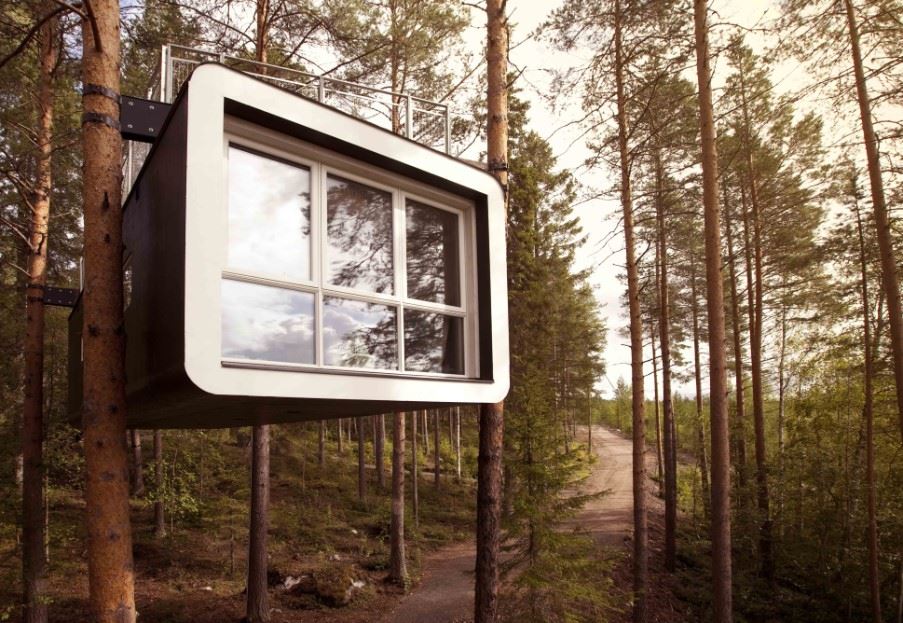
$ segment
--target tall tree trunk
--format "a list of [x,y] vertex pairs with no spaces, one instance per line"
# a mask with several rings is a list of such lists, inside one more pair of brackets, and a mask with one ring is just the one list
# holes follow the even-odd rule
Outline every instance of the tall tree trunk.
[[364,501],[366,494],[366,477],[365,454],[365,445],[364,422],[363,417],[356,418],[357,430],[358,462],[358,497],[359,501]]
[[[58,21],[54,18],[45,23],[40,30],[40,64],[38,77],[36,146],[37,154],[27,263],[28,281],[26,285],[24,357],[24,390],[22,432],[22,553],[24,600],[23,622],[28,623],[46,623],[48,617],[45,542],[45,498],[43,490],[45,471],[43,455],[44,431],[44,310],[43,295],[47,280],[48,227],[52,186],[53,94],[53,77],[59,54],[57,43]],[[53,10],[52,3],[47,2],[44,10]]]
[[875,220],[880,257],[883,288],[887,301],[895,379],[898,417],[901,439],[903,439],[903,309],[896,263],[884,190],[877,138],[873,126],[871,108],[861,54],[858,27],[852,0],[844,0],[848,27],[862,129],[867,158],[873,210]]
[[375,417],[374,438],[374,450],[378,488],[385,489],[385,458],[384,460],[386,435],[385,422],[385,415],[381,414]]
[[[495,623],[498,619],[499,573],[499,554],[501,541],[502,459],[504,428],[504,402],[493,404],[482,404],[480,409],[479,449],[478,462],[475,596],[474,623]],[[488,168],[504,189],[506,219],[507,223],[508,151],[508,48],[509,34],[505,0],[486,0],[487,24],[487,152]]]
[[709,515],[711,501],[710,497],[706,442],[703,420],[703,407],[701,369],[700,338],[699,315],[697,290],[696,257],[694,252],[691,262],[691,287],[694,363],[695,402],[697,426],[698,450],[698,459],[703,497],[704,514]]
[[779,537],[783,536],[784,488],[784,475],[785,427],[786,394],[785,369],[787,326],[787,306],[782,304],[780,322],[780,347],[778,367],[778,440],[778,463],[777,512]]
[[460,482],[462,474],[461,465],[461,419],[460,406],[455,407],[455,442],[456,468],[456,479]]
[[614,0],[614,32],[616,97],[620,178],[620,198],[622,206],[628,288],[629,324],[631,353],[632,399],[632,465],[633,487],[633,607],[632,618],[635,623],[644,623],[647,617],[648,551],[648,529],[646,503],[646,472],[645,405],[643,363],[643,334],[639,295],[639,278],[636,254],[630,171],[631,165],[628,145],[627,104],[624,83],[625,66],[622,36],[622,14],[621,0]]
[[862,220],[858,205],[855,205],[856,212],[861,278],[861,291],[863,326],[864,362],[864,398],[863,415],[865,423],[866,467],[865,473],[867,496],[867,542],[868,558],[867,562],[870,603],[873,623],[881,623],[882,617],[880,594],[880,580],[877,521],[877,509],[875,473],[873,400],[873,384],[874,366],[871,336],[870,304],[868,286],[868,269]]
[[405,506],[404,501],[404,463],[405,441],[405,413],[397,412],[393,416],[392,486],[392,495],[390,535],[390,548],[389,577],[391,581],[400,585],[405,585],[408,578],[406,564],[404,525]]
[[418,445],[418,420],[420,413],[416,411],[412,413],[411,449],[412,453],[411,469],[412,481],[412,506],[415,528],[419,528],[419,494],[418,490],[419,472]]
[[720,222],[720,210],[718,200],[718,165],[712,96],[706,0],[694,0],[694,24],[698,82],[703,175],[704,231],[706,255],[707,310],[708,316],[710,372],[710,393],[712,501],[711,539],[712,543],[713,615],[714,623],[730,623],[732,619],[732,592],[729,427],[728,423],[723,286],[721,265]]
[[246,613],[245,620],[249,623],[267,623],[270,619],[269,601],[267,588],[267,536],[268,530],[270,429],[268,425],[253,426],[252,439],[251,509],[250,517]]
[[731,313],[736,397],[735,404],[734,441],[736,449],[737,475],[741,492],[740,498],[741,503],[747,486],[747,465],[745,427],[745,408],[743,366],[743,354],[741,337],[740,312],[732,227],[731,211],[725,194],[724,209],[725,235],[728,251],[728,263],[731,297]]
[[[654,421],[656,434],[655,443],[657,466],[657,476],[660,496],[663,492],[664,476],[664,464],[662,442],[662,432],[659,403],[660,403],[658,376],[658,359],[656,349],[656,344],[655,325],[654,321],[650,320],[649,328],[652,358],[653,374]],[[658,274],[656,274],[656,281],[658,281]]]
[[758,184],[753,156],[751,123],[749,117],[744,73],[741,66],[740,77],[740,89],[744,127],[745,151],[753,221],[753,250],[755,275],[754,284],[754,305],[750,311],[750,342],[756,464],[757,502],[760,523],[759,536],[760,574],[770,580],[774,580],[774,567],[772,547],[772,528],[767,473],[767,464],[764,415],[764,396],[762,366],[762,344],[764,301],[763,296],[764,279],[762,254],[761,207],[758,197]]
[[320,467],[325,466],[325,453],[326,431],[326,421],[320,419],[318,429],[318,463]]
[[665,566],[668,571],[674,571],[676,566],[677,479],[676,442],[676,431],[671,388],[670,331],[670,313],[669,309],[667,235],[665,228],[664,203],[664,175],[660,151],[656,151],[656,214],[658,234],[659,277],[659,328],[662,369],[662,384],[665,472]]
[[154,451],[154,471],[156,494],[156,498],[154,504],[154,536],[158,538],[164,537],[166,533],[164,511],[164,501],[163,497],[164,487],[163,442],[162,437],[162,431],[158,429],[154,431],[153,453]]
[[344,454],[343,439],[343,424],[344,420],[340,417],[337,421],[337,450],[339,454]]
[[83,104],[84,113],[82,119],[85,287],[82,299],[84,307],[83,343],[84,365],[83,418],[86,484],[85,489],[90,606],[96,623],[134,623],[136,616],[134,597],[134,572],[129,504],[128,459],[126,444],[126,415],[124,353],[122,265],[121,158],[122,141],[119,129],[120,24],[119,3],[112,0],[92,0],[90,12],[94,19],[84,20],[82,28]]
[[434,486],[438,489],[440,485],[440,465],[441,461],[440,450],[440,413],[437,408],[434,412]]
[[143,461],[140,430],[132,429],[129,434],[131,440],[132,460],[132,496],[138,496],[143,495],[145,488],[143,472]]

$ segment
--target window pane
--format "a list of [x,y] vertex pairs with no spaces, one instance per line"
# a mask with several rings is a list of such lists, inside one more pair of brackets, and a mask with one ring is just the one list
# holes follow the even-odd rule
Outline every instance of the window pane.
[[233,268],[281,276],[288,279],[311,280],[310,219],[310,169],[261,156],[235,147],[229,147],[229,241],[228,264]]
[[222,286],[222,357],[309,364],[315,363],[314,328],[314,314],[315,298],[314,294],[223,279]]
[[405,355],[405,369],[414,371],[437,372],[452,374],[464,374],[464,353],[463,322],[462,318],[435,313],[406,309],[404,313]]
[[327,178],[327,281],[331,284],[382,293],[393,293],[394,270],[393,259],[392,194],[387,192],[329,174]]
[[456,306],[460,305],[459,247],[458,230],[458,216],[450,212],[408,200],[406,207],[407,294],[409,298],[446,304]]
[[398,369],[396,308],[389,306],[327,296],[323,298],[323,323],[324,365],[383,369]]

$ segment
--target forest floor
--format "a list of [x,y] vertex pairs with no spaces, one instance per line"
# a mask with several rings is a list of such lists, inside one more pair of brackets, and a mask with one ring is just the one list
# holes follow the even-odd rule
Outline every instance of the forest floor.
[[[420,484],[421,518],[409,544],[409,568],[416,583],[407,593],[385,582],[387,555],[388,494],[372,486],[366,504],[356,501],[356,468],[339,454],[333,454],[326,470],[299,467],[287,452],[283,457],[274,455],[270,531],[271,603],[274,623],[446,623],[466,621],[472,617],[474,550],[472,541],[475,491],[473,482],[456,483],[444,477],[439,489],[432,485],[432,474],[424,473]],[[201,516],[174,523],[175,530],[163,539],[153,538],[151,504],[133,501],[133,520],[137,607],[141,620],[150,623],[237,623],[244,614],[245,524],[245,485],[225,478],[208,483]],[[593,431],[593,450],[598,458],[580,493],[606,493],[590,501],[562,530],[575,529],[590,534],[611,564],[612,603],[623,604],[623,611],[611,614],[615,623],[629,620],[630,574],[629,552],[632,529],[631,442],[619,433],[597,425]],[[88,620],[87,585],[82,519],[84,506],[77,490],[51,490],[50,619],[59,623],[73,623]],[[661,566],[662,502],[651,494],[658,487],[650,479],[650,622],[677,623],[690,620],[675,595],[674,579]],[[283,582],[288,578],[353,578],[361,586],[348,607],[332,608],[308,591],[286,589]],[[0,555],[0,621],[16,620],[19,565],[14,542],[4,533]],[[244,449],[231,447],[224,451],[224,460],[240,472],[246,461]],[[654,473],[654,454],[649,452],[650,474]]]
[[[627,603],[632,579],[628,554],[631,542],[633,517],[632,441],[619,433],[603,426],[593,426],[592,441],[596,461],[589,476],[580,489],[582,494],[603,493],[600,497],[591,499],[574,518],[563,523],[562,529],[580,530],[592,536],[599,547],[618,560],[613,570],[614,587],[621,603]],[[475,551],[473,542],[455,544],[436,551],[424,558],[422,581],[382,621],[386,623],[456,623],[472,619],[473,597],[473,575]],[[652,494],[658,485],[650,479],[647,486],[650,530],[650,585],[649,622],[676,623],[690,620],[687,608],[674,597],[673,578],[666,573],[660,560],[663,543],[663,501]],[[630,621],[629,608],[614,614],[615,621]],[[647,453],[648,474],[654,474],[654,452]],[[578,440],[586,436],[586,428],[582,427]]]

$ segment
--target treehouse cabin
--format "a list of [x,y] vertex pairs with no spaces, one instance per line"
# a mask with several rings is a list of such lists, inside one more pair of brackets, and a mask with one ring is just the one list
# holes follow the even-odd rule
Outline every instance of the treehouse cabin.
[[[497,402],[506,396],[509,379],[504,207],[502,189],[491,175],[481,169],[325,105],[221,65],[201,64],[184,84],[124,203],[125,330],[129,426],[143,428],[207,428],[367,415],[468,403]],[[70,410],[78,418],[82,399],[82,313],[77,306],[70,319]]]

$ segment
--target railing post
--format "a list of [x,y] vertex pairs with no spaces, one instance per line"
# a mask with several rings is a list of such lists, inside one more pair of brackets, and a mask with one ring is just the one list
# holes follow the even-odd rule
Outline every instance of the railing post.
[[445,138],[445,150],[446,154],[451,155],[451,127],[450,108],[446,103],[444,110]]
[[174,79],[173,75],[174,71],[174,66],[172,56],[172,51],[170,46],[166,46],[166,78],[164,96],[163,101],[170,104],[174,98],[173,87]]
[[411,95],[406,95],[406,117],[405,134],[408,139],[413,139],[413,104]]
[[317,101],[321,103],[325,101],[325,79],[323,75],[319,75],[318,78]]
[[161,100],[166,101],[166,89],[168,70],[168,65],[167,61],[169,45],[165,44],[161,47],[160,70],[159,96]]

